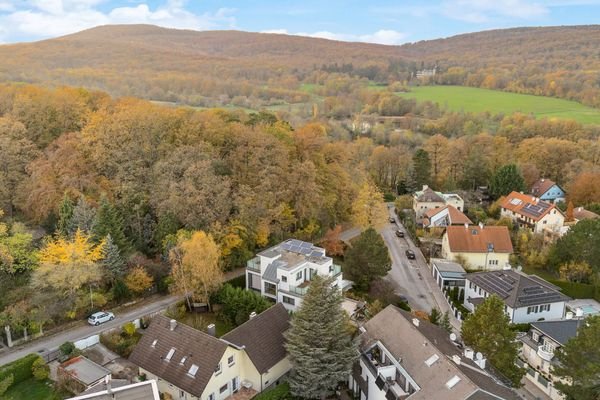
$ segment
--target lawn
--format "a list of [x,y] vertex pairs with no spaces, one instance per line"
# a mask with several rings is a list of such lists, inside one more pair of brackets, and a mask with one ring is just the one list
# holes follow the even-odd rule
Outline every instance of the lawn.
[[588,107],[574,101],[541,96],[519,94],[492,90],[458,86],[422,86],[411,88],[411,92],[401,92],[397,94],[406,98],[414,98],[420,101],[430,100],[437,103],[441,106],[456,111],[474,112],[476,113],[488,111],[495,114],[500,113],[508,114],[515,112],[531,113],[539,118],[560,119],[573,119],[584,124],[600,124],[600,109]]
[[0,396],[0,400],[62,400],[64,397],[56,393],[52,385],[49,381],[38,381],[34,379],[30,379],[10,387],[10,388],[4,395]]
[[215,324],[216,334],[217,337],[221,337],[233,329],[233,327],[219,319],[215,313],[186,313],[184,317],[179,319],[179,321],[196,329],[206,332],[207,326],[211,324]]

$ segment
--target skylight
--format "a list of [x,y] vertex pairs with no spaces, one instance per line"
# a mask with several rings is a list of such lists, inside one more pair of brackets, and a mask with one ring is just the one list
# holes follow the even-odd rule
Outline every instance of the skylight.
[[187,358],[185,355],[181,360],[180,363],[182,365],[184,364]]
[[434,354],[426,360],[425,363],[428,367],[431,367],[438,359],[439,361],[439,356],[436,354]]
[[196,377],[195,376],[199,368],[197,365],[193,364],[192,364],[188,372],[188,375],[192,377]]
[[510,200],[510,203],[514,205],[519,205],[523,202],[521,200],[517,198],[514,198]]
[[155,348],[158,340],[156,338],[152,343],[151,347],[152,346],[154,348]]
[[450,389],[452,389],[455,385],[459,383],[461,379],[457,376],[455,375],[447,382],[446,383],[446,387]]
[[168,353],[165,359],[167,360],[165,361],[170,361],[172,358],[174,354],[175,350],[175,348],[171,348]]

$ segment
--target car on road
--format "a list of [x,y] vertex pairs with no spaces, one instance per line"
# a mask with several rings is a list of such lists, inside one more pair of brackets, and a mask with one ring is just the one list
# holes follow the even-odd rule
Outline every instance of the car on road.
[[400,295],[399,294],[398,299],[401,301],[405,303],[408,303],[408,298],[404,295]]
[[395,223],[395,218],[391,217],[389,219],[390,224],[391,223]]
[[395,235],[396,233],[396,236],[400,238],[404,238],[405,236],[404,232],[400,230],[396,230]]
[[102,312],[97,312],[91,315],[88,319],[88,323],[91,325],[97,326],[103,323],[110,321],[111,321],[115,318],[114,313],[101,311]]
[[408,249],[405,252],[406,255],[408,259],[413,259],[413,261],[416,257],[415,254],[412,250]]

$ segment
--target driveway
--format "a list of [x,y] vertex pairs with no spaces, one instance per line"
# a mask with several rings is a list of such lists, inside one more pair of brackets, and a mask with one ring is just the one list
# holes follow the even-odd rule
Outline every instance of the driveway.
[[0,366],[8,363],[32,353],[44,354],[56,349],[65,342],[69,341],[74,342],[113,328],[119,327],[125,323],[147,315],[157,313],[180,300],[179,296],[167,296],[150,303],[145,304],[135,308],[129,309],[122,313],[116,313],[114,320],[98,326],[83,325],[46,337],[16,346],[7,351],[6,348],[0,355]]

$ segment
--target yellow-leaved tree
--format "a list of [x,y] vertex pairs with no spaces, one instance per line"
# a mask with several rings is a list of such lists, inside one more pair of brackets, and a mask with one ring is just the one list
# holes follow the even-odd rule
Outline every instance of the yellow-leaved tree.
[[142,293],[151,287],[153,283],[153,279],[148,273],[143,266],[138,265],[129,272],[125,278],[124,283],[133,293],[138,294]]
[[387,218],[387,210],[383,199],[383,195],[375,185],[370,181],[366,181],[360,188],[357,196],[352,206],[352,219],[354,224],[364,230],[370,227],[376,228],[382,226],[385,222]]
[[82,287],[87,284],[98,282],[102,279],[102,270],[99,262],[103,257],[104,241],[96,245],[92,242],[90,236],[78,230],[72,239],[60,237],[46,243],[40,252],[40,266],[34,271],[33,280],[34,287],[42,288],[49,287],[63,294],[73,294]]
[[210,309],[210,296],[218,290],[222,284],[223,280],[223,273],[219,264],[220,254],[219,248],[210,234],[200,231],[195,231],[189,238],[184,235],[179,236],[177,245],[171,249],[169,256],[172,266],[172,276],[176,292],[184,295],[190,309],[192,298],[207,304]]

